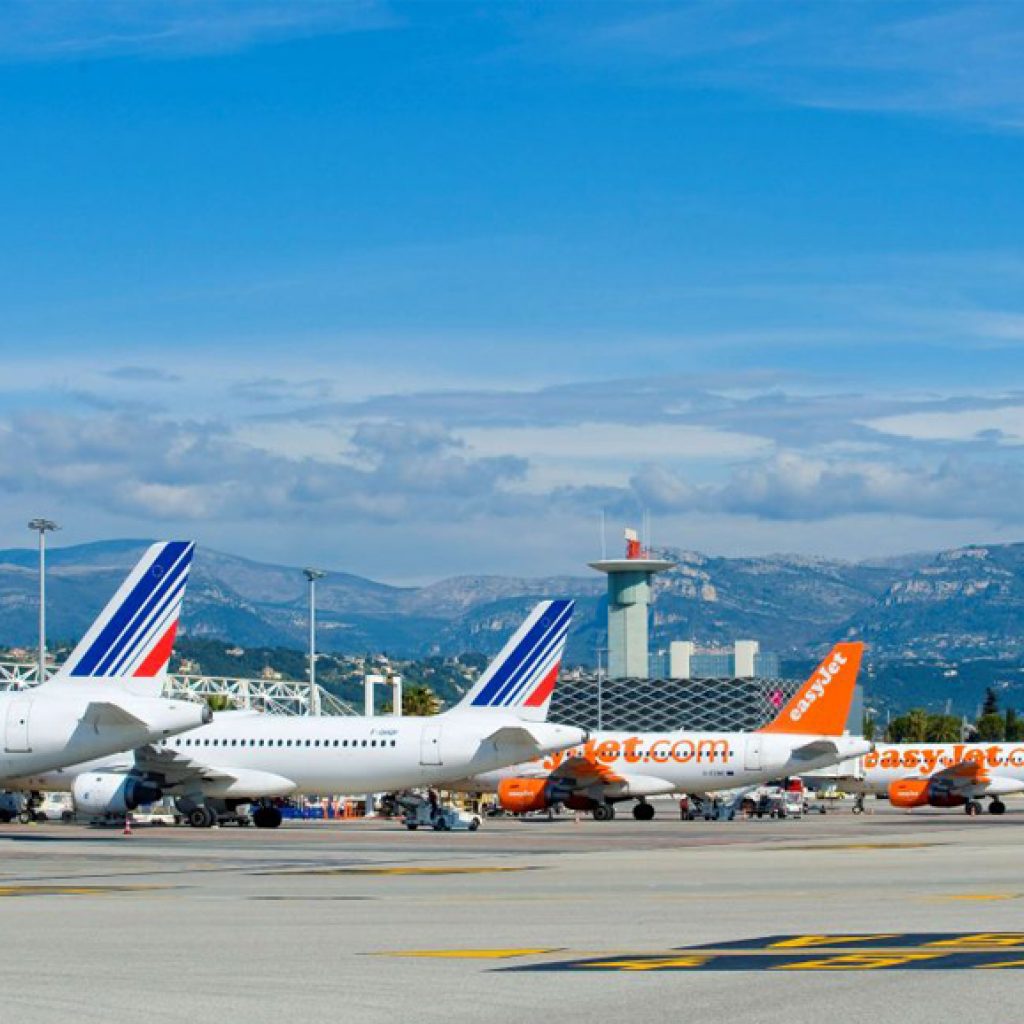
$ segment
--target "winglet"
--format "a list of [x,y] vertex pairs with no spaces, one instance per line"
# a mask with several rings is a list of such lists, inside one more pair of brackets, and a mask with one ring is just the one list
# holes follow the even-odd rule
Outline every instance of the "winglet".
[[838,736],[842,734],[846,727],[862,657],[864,645],[860,642],[837,643],[810,677],[782,709],[773,721],[759,731],[763,733],[776,733]]
[[518,718],[529,721],[544,721],[559,672],[574,605],[573,600],[552,600],[539,603],[454,710],[481,710],[512,711]]
[[161,690],[174,641],[194,552],[194,542],[170,541],[152,545],[76,647],[54,680],[75,682],[117,679],[134,692],[155,695]]

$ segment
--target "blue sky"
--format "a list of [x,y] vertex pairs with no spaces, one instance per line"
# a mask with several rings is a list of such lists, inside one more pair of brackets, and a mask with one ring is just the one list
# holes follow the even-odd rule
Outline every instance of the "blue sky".
[[62,541],[178,533],[252,557],[323,564],[402,582],[458,573],[574,571],[596,549],[601,509],[617,527],[650,510],[656,542],[725,553],[788,551],[855,557],[1020,538],[1024,508],[1024,189],[1024,8],[1010,3],[403,4],[326,2],[29,3],[0,1],[0,312],[0,544],[24,542],[27,517],[47,513],[65,524]]

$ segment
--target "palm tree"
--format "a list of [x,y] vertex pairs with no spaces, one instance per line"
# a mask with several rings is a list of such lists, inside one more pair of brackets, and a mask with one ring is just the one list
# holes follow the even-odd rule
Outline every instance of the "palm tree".
[[407,716],[416,716],[423,717],[436,715],[440,711],[441,703],[438,697],[428,686],[420,685],[406,688],[403,692],[402,704],[403,714]]

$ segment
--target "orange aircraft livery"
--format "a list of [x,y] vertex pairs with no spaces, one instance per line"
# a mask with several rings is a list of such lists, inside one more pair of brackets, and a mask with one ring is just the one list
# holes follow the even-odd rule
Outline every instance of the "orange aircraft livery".
[[868,753],[874,744],[844,733],[862,655],[862,643],[838,643],[770,724],[754,733],[659,732],[655,733],[601,732],[581,746],[533,761],[460,781],[451,787],[470,792],[497,792],[503,808],[516,812],[543,810],[559,804],[575,809],[591,811],[599,821],[612,818],[617,801],[636,800],[633,813],[639,820],[650,820],[655,812],[647,797],[675,792],[698,794],[746,786],[827,766]]

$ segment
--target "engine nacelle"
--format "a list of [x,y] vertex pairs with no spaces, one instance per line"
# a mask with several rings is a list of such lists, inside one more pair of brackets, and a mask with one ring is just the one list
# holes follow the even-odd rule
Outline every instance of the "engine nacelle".
[[954,793],[947,787],[939,785],[928,779],[903,779],[891,783],[888,790],[888,796],[891,804],[896,807],[909,808],[928,806],[949,808],[962,805],[966,802],[965,798]]
[[517,813],[547,810],[551,805],[548,793],[548,780],[544,779],[512,778],[499,781],[497,793],[500,804],[505,810]]
[[101,772],[78,775],[71,788],[76,811],[92,814],[123,814],[136,809],[141,805],[158,801],[163,795],[162,790],[154,784],[121,773]]
[[497,791],[500,804],[505,810],[515,813],[523,813],[546,810],[556,804],[567,803],[571,806],[574,796],[571,785],[565,781],[551,778],[542,779],[522,777],[500,780]]

